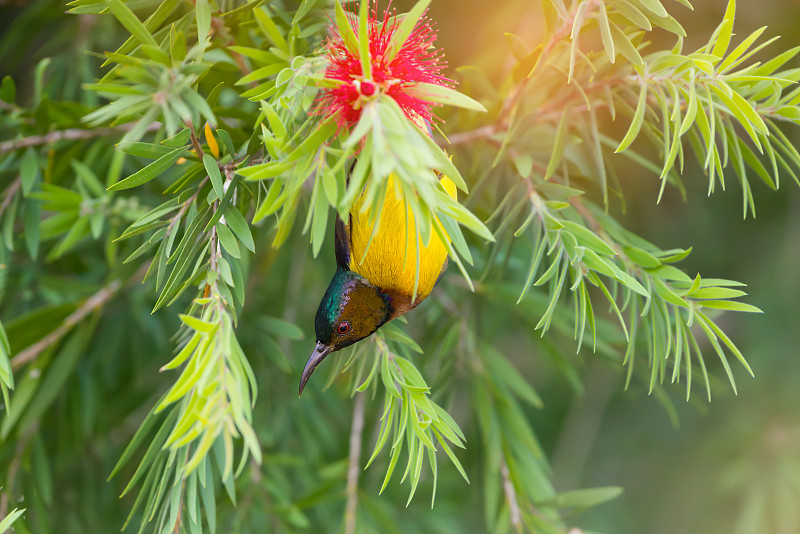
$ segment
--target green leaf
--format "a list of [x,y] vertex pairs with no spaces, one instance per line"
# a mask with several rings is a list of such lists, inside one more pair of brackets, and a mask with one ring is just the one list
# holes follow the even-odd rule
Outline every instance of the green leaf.
[[372,61],[370,48],[369,31],[369,2],[360,1],[359,5],[358,24],[358,54],[361,64],[362,70],[362,74],[367,80],[372,79]]
[[233,204],[229,204],[224,211],[224,216],[227,224],[241,243],[251,252],[255,252],[255,246],[250,227],[244,217]]
[[195,4],[195,8],[197,28],[197,37],[199,42],[204,42],[209,33],[211,25],[211,7],[208,0],[196,0]]
[[268,5],[262,5],[262,6],[253,10],[258,23],[265,32],[270,41],[279,49],[286,54],[290,53],[289,46],[284,36],[285,32],[278,27],[272,19]]
[[661,261],[646,251],[634,246],[628,246],[623,248],[623,251],[628,258],[638,265],[647,268],[656,268],[661,265]]
[[663,279],[689,283],[690,285],[694,280],[684,272],[676,268],[669,265],[662,265],[654,269],[647,269],[647,272],[652,276]]
[[114,184],[107,189],[110,191],[116,191],[128,189],[142,185],[152,180],[161,174],[173,165],[185,152],[185,147],[180,147],[171,151],[130,176]]
[[475,100],[451,88],[437,84],[425,83],[419,83],[407,88],[406,92],[417,97],[430,102],[445,104],[475,111],[486,112],[487,110],[484,106]]
[[25,152],[20,163],[20,177],[24,194],[27,195],[32,189],[40,175],[38,159],[36,153],[33,148],[28,148]]
[[713,300],[709,301],[702,301],[702,307],[721,310],[741,312],[754,313],[763,313],[762,310],[754,306],[742,302],[723,300]]
[[424,13],[431,1],[432,0],[419,0],[405,16],[403,16],[401,21],[394,33],[392,40],[386,54],[386,61],[391,61],[403,46],[405,42],[412,32],[417,23]]
[[18,427],[20,431],[25,431],[39,420],[44,413],[56,399],[66,381],[71,377],[79,360],[84,355],[95,331],[98,315],[79,325],[66,339],[54,357],[51,365],[47,368],[38,390],[20,419]]
[[646,15],[641,12],[635,5],[626,0],[611,0],[607,2],[623,15],[632,23],[642,29],[647,31],[651,31],[652,27],[650,22]]
[[740,95],[736,92],[731,90],[723,81],[718,84],[711,84],[710,88],[725,105],[730,113],[738,120],[760,151],[762,150],[760,141],[753,127],[754,124],[762,131],[766,131],[766,127],[761,118],[748,102]]
[[16,509],[12,510],[9,514],[0,521],[0,534],[4,534],[12,527],[14,523],[27,509]]
[[122,0],[106,0],[106,3],[112,13],[131,34],[143,44],[159,47],[152,35],[142,23]]
[[615,50],[620,53],[635,66],[642,65],[644,62],[636,47],[633,44],[630,39],[616,24],[612,24],[610,27],[612,38],[615,45]]
[[[700,287],[692,291],[690,290],[687,295],[695,299],[730,299],[748,295],[744,291],[722,287]],[[700,282],[696,285],[700,286]]]
[[34,199],[30,199],[24,202],[24,220],[25,226],[24,228],[26,247],[31,258],[36,259],[38,255],[40,240],[41,208],[40,202]]
[[616,52],[613,38],[611,32],[608,16],[605,6],[601,6],[597,9],[600,32],[603,45],[610,62],[613,64],[615,62]]
[[344,10],[340,1],[341,0],[335,0],[335,22],[340,36],[341,36],[346,47],[351,53],[358,54],[358,41],[351,25],[347,14]]
[[205,168],[215,193],[218,199],[222,199],[224,196],[224,189],[222,177],[218,165],[217,161],[212,155],[205,153],[202,159]]
[[2,82],[0,85],[0,99],[10,104],[14,104],[16,99],[16,88],[13,80],[10,75],[5,75],[2,80]]
[[217,234],[223,247],[229,254],[235,258],[239,258],[241,257],[239,248],[235,237],[227,225],[220,223],[216,225]]
[[206,321],[204,321],[199,318],[192,316],[183,314],[179,314],[179,318],[180,318],[182,322],[194,330],[204,333],[209,333],[214,329],[215,325]]
[[259,326],[268,333],[277,336],[293,340],[300,340],[305,339],[305,335],[299,327],[288,321],[279,318],[263,316],[259,320]]
[[545,180],[549,179],[555,172],[561,163],[568,134],[570,118],[570,108],[568,107],[563,110],[555,135],[553,148],[544,177]]
[[722,22],[715,32],[713,38],[713,47],[710,54],[720,57],[724,56],[729,46],[732,35],[736,8],[736,0],[729,0],[727,6],[725,14]]
[[438,431],[435,428],[433,431],[441,448],[445,452],[464,480],[469,484],[470,482],[466,472],[460,462],[446,442]]
[[585,489],[564,492],[544,500],[537,501],[536,504],[540,506],[554,506],[562,508],[589,508],[616,498],[623,493],[623,488],[619,487],[603,487],[599,488]]
[[172,147],[160,144],[141,142],[128,142],[126,143],[120,143],[117,147],[118,149],[126,154],[149,159],[156,159],[170,152]]
[[638,0],[640,4],[650,11],[658,17],[667,17],[668,13],[659,0]]
[[599,237],[592,231],[581,225],[568,220],[562,220],[563,229],[573,234],[580,245],[588,248],[599,254],[613,257],[617,255],[613,247]]
[[630,126],[625,136],[617,148],[615,152],[618,153],[629,147],[639,134],[644,120],[644,116],[647,105],[647,95],[648,89],[646,83],[642,83],[641,86],[636,110]]
[[525,378],[521,375],[503,355],[493,350],[488,351],[486,360],[490,368],[490,371],[494,379],[498,381],[498,386],[513,392],[519,397],[535,407],[542,408],[543,404],[542,399]]
[[523,61],[529,54],[528,48],[519,36],[513,33],[505,32],[506,43],[517,61]]

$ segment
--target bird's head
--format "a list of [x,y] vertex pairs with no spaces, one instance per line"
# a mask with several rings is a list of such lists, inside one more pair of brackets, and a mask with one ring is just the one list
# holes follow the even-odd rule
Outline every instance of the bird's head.
[[299,391],[302,392],[312,373],[327,355],[350,345],[372,334],[389,319],[391,308],[388,296],[375,287],[369,284],[366,279],[351,271],[338,268],[318,308],[315,319],[316,345],[303,371]]

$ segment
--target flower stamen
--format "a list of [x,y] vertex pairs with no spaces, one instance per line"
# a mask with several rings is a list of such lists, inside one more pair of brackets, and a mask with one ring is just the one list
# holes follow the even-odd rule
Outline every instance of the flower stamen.
[[[382,20],[378,20],[377,9],[373,3],[367,26],[371,72],[369,80],[365,77],[358,52],[348,48],[335,25],[331,28],[331,34],[325,46],[325,51],[329,64],[325,74],[326,78],[340,80],[343,84],[321,90],[313,113],[333,119],[341,129],[348,129],[358,122],[365,105],[369,102],[384,96],[394,99],[409,120],[426,123],[435,118],[432,112],[433,103],[422,98],[409,89],[419,83],[434,84],[449,87],[453,85],[452,81],[440,75],[445,65],[440,49],[435,48],[436,33],[425,15],[420,18],[410,35],[401,43],[397,34],[398,24],[395,10],[385,9]],[[358,26],[354,17],[348,17],[348,22],[357,36]]]

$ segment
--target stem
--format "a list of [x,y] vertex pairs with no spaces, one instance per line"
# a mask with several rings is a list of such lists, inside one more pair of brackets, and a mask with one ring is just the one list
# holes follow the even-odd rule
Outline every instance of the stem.
[[204,152],[195,133],[193,126],[188,120],[185,124],[189,127],[191,135],[191,143],[198,157],[202,161],[204,154]]
[[522,523],[520,510],[513,484],[510,479],[510,475],[508,467],[505,461],[501,459],[500,469],[503,481],[503,487],[507,502],[508,502],[510,513],[510,522],[516,532],[522,533]]
[[[499,113],[495,123],[451,136],[449,146],[469,143],[475,140],[491,138],[494,134],[508,130],[518,103],[533,75],[533,71],[513,88],[508,98],[504,101],[502,109]],[[565,18],[563,23],[552,35],[543,48],[537,62],[537,67],[544,64],[545,60],[556,46],[570,35],[577,13],[577,1],[568,18]],[[439,146],[448,146],[447,142],[441,141]],[[562,99],[566,101],[571,100],[571,95]],[[588,0],[594,6],[596,0]]]
[[[137,123],[134,122],[116,127],[104,127],[88,129],[76,128],[61,130],[56,130],[43,135],[36,135],[0,143],[0,154],[15,151],[24,148],[54,143],[61,140],[79,140],[112,135],[117,133],[129,131],[135,127]],[[150,132],[155,131],[161,128],[161,123],[153,122],[147,127],[146,131]]]
[[11,362],[12,368],[16,369],[25,364],[35,359],[43,351],[58,341],[66,334],[78,323],[95,310],[100,308],[110,300],[122,286],[121,280],[115,280],[90,297],[77,309],[64,320],[62,324],[49,334],[36,343],[32,345],[12,358]]
[[476,140],[490,137],[498,131],[498,128],[494,125],[489,125],[455,134],[449,137],[449,143],[446,143],[443,139],[439,144],[443,146],[452,146],[469,143]]
[[175,524],[173,534],[180,534],[180,529],[182,522],[182,510],[184,505],[183,502],[183,491],[182,491]]
[[19,190],[21,186],[21,177],[18,176],[9,186],[5,191],[2,202],[0,204],[0,215],[2,215],[8,207],[12,201],[14,197]]
[[[577,14],[579,2],[575,2],[569,18],[565,19],[563,24],[553,33],[538,58],[537,65],[543,65],[545,60],[556,45],[568,37],[572,30]],[[512,95],[505,102],[500,117],[512,114],[517,103],[532,77],[533,71],[521,81]],[[593,4],[595,0],[589,0]]]
[[[92,312],[101,308],[123,288],[122,280],[117,279],[101,289],[89,298],[62,322],[60,326],[36,343],[30,346],[12,358],[11,363],[13,369],[17,369],[23,365],[32,361],[43,351],[58,341],[65,335],[77,324]],[[149,262],[141,266],[125,285],[130,286],[141,280],[148,269]]]
[[350,449],[346,488],[347,500],[345,515],[345,534],[355,534],[358,497],[358,479],[360,471],[360,461],[363,429],[364,425],[365,394],[357,393],[355,397],[353,411],[353,420],[350,438]]
[[216,229],[216,225],[211,227],[210,240],[210,270],[218,273],[218,242]]

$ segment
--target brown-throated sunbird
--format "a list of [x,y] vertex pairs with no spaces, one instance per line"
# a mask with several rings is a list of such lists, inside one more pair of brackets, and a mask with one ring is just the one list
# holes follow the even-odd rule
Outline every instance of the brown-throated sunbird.
[[[419,270],[417,274],[417,230],[413,215],[402,197],[397,194],[394,179],[391,175],[388,180],[377,233],[373,236],[373,227],[368,213],[362,213],[363,198],[357,199],[350,211],[348,225],[337,216],[335,227],[335,249],[337,269],[322,299],[315,316],[316,345],[303,370],[299,389],[301,393],[314,370],[327,355],[367,337],[388,321],[408,313],[429,295],[447,265],[447,250],[437,233],[431,229],[428,246],[419,243]],[[456,198],[456,185],[449,178],[438,173],[441,184],[452,198]],[[414,297],[415,282],[418,291]]]

